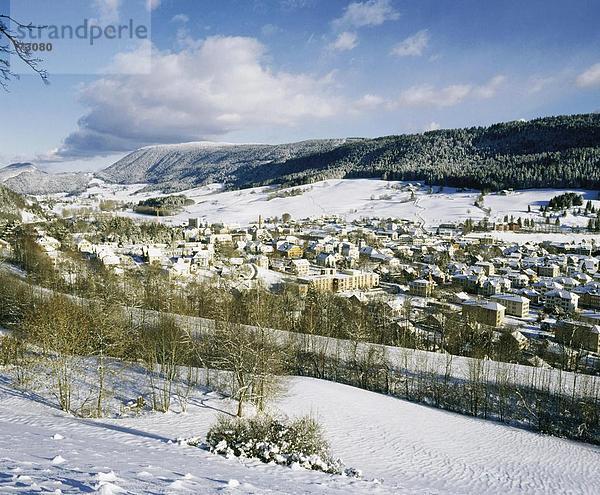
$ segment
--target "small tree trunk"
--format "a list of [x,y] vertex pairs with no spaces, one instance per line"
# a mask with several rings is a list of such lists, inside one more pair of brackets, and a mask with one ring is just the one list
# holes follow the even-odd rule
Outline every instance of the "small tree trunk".
[[236,412],[237,417],[241,418],[243,415],[243,395],[240,395],[238,403],[237,414]]
[[99,358],[98,375],[98,389],[97,404],[96,413],[97,417],[102,417],[103,413],[102,407],[104,398],[104,387],[105,377],[104,360],[104,356],[101,354]]

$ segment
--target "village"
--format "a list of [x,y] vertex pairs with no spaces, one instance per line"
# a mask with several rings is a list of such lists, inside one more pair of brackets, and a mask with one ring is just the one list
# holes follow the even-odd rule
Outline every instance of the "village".
[[380,0],[128,0],[47,1],[0,0],[0,92],[3,96],[0,156],[0,493],[253,495],[600,494],[600,0],[463,2]]
[[[203,217],[192,217],[178,225],[162,228],[173,230],[173,241],[131,243],[120,241],[93,242],[85,233],[73,233],[69,244],[86,259],[118,275],[151,265],[182,287],[194,280],[210,280],[239,292],[260,285],[276,292],[284,287],[303,299],[310,292],[335,294],[357,303],[376,302],[384,315],[411,337],[404,340],[416,348],[444,352],[444,334],[451,321],[491,332],[493,340],[508,339],[521,356],[520,361],[535,366],[552,366],[592,373],[598,372],[600,347],[600,248],[593,240],[576,242],[570,240],[517,243],[470,231],[467,224],[443,224],[427,229],[412,220],[368,218],[347,222],[338,215],[326,215],[298,220],[285,213],[281,218],[258,218],[248,226],[209,222]],[[60,242],[40,228],[37,242],[59,267],[62,255]],[[515,230],[516,224],[489,224],[488,231]],[[468,343],[463,351],[469,354]]]

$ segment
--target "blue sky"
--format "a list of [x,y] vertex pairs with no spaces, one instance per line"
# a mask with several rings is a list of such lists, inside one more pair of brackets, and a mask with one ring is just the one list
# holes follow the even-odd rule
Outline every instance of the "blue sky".
[[86,17],[101,26],[125,24],[129,19],[152,28],[148,39],[100,40],[92,47],[81,42],[55,41],[55,50],[45,58],[51,82],[48,87],[15,63],[22,78],[10,82],[10,92],[0,95],[0,107],[4,116],[0,138],[0,166],[18,159],[68,163],[85,168],[108,164],[114,157],[141,146],[157,143],[208,140],[235,142],[285,142],[311,138],[400,134],[441,128],[483,125],[505,120],[600,110],[600,2],[593,0],[558,1],[392,0],[80,0],[45,2],[38,0],[0,0],[0,10],[8,10],[22,22],[77,25]]

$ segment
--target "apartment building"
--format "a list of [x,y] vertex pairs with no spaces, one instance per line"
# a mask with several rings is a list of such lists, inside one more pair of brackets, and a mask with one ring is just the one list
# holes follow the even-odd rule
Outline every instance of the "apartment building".
[[560,269],[558,265],[554,264],[543,265],[537,266],[537,272],[539,276],[544,277],[548,277],[552,278],[557,277],[560,273]]
[[559,309],[565,312],[574,312],[578,307],[579,296],[577,294],[564,290],[553,290],[548,292],[544,296],[544,307],[549,310]]
[[491,299],[496,302],[499,303],[505,307],[505,313],[509,315],[521,318],[527,317],[529,314],[530,301],[526,297],[517,295],[507,294],[499,294],[491,296]]
[[482,324],[494,327],[498,327],[502,325],[504,321],[506,307],[497,302],[473,301],[468,301],[463,304],[462,310],[462,314],[469,317]]
[[568,320],[563,320],[558,322],[555,328],[555,335],[557,341],[573,348],[579,348],[598,353],[600,353],[600,325],[596,325],[584,322]]
[[424,279],[418,279],[413,281],[409,282],[409,288],[410,294],[421,297],[430,297],[434,286],[434,282]]
[[331,268],[327,273],[324,269],[320,275],[305,276],[298,278],[299,283],[303,284],[318,291],[325,292],[342,292],[361,289],[366,290],[370,289],[379,285],[379,275],[372,272],[365,272],[358,270],[343,270],[338,273]]

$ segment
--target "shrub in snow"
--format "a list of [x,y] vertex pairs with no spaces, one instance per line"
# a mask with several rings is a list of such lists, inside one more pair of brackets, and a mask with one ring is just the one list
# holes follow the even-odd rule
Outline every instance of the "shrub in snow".
[[14,337],[10,334],[0,328],[0,365],[5,366],[17,364],[22,360],[24,350],[22,341]]
[[[221,417],[211,428],[206,436],[207,447],[211,452],[228,457],[256,458],[263,462],[325,472],[358,478],[362,476],[361,472],[353,468],[346,468],[341,460],[333,458],[321,427],[315,420],[309,417],[302,417],[287,423],[265,415],[248,419]],[[198,445],[198,438],[192,438],[182,442],[190,445]]]

